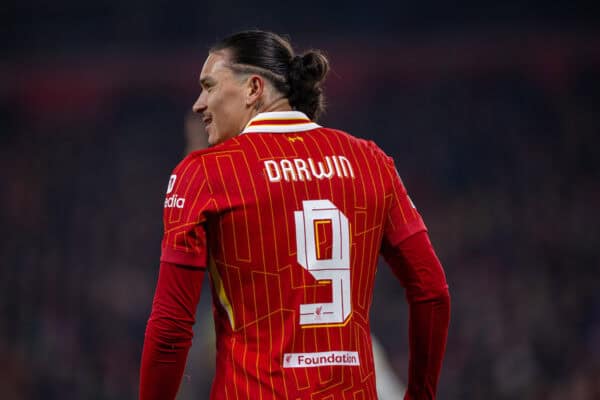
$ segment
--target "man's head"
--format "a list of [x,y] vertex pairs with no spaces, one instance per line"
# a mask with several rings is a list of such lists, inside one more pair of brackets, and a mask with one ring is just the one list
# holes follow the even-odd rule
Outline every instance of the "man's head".
[[292,109],[304,112],[310,118],[315,120],[324,109],[324,101],[320,85],[329,69],[328,62],[324,55],[317,51],[310,51],[301,56],[295,56],[290,43],[274,33],[256,30],[237,33],[224,39],[211,48],[200,74],[201,93],[193,107],[194,111],[202,114],[208,136],[209,144],[214,145],[237,135],[241,132],[250,119],[260,112]]

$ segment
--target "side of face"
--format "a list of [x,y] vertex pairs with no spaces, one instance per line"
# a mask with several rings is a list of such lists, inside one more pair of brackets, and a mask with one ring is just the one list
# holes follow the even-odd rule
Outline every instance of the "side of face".
[[194,112],[201,113],[208,137],[208,144],[214,145],[238,135],[243,129],[251,116],[251,106],[247,104],[247,86],[244,79],[233,72],[228,66],[228,54],[224,51],[210,53],[203,66],[200,76],[201,93],[193,107]]

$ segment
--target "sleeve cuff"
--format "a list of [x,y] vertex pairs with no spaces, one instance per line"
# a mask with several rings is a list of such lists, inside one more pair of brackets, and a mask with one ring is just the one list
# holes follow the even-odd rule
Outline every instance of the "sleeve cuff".
[[198,254],[185,252],[168,248],[162,248],[161,256],[159,261],[170,263],[194,267],[201,269],[206,269],[206,253]]

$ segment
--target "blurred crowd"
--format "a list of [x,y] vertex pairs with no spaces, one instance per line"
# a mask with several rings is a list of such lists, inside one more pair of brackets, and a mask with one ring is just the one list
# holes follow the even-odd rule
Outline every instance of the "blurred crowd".
[[[334,72],[353,70],[352,60],[329,51],[334,70],[329,95],[330,110],[320,122],[375,141],[395,159],[408,191],[425,219],[433,244],[446,270],[452,298],[452,314],[448,345],[439,390],[440,399],[600,399],[600,267],[598,254],[600,189],[599,142],[600,66],[598,59],[581,57],[557,82],[534,79],[537,74],[515,60],[500,68],[478,64],[477,70],[457,69],[408,78],[391,70],[359,78]],[[114,89],[101,105],[78,86],[67,100],[49,90],[25,97],[18,89],[0,95],[0,219],[2,226],[0,282],[0,398],[5,399],[131,399],[136,397],[141,349],[158,270],[163,196],[171,170],[203,131],[197,124],[184,124],[195,95],[197,71],[192,71],[180,87],[157,84],[150,79]],[[407,380],[407,309],[403,291],[382,261],[379,270],[372,311],[373,328],[400,379]],[[212,373],[210,291],[205,284],[197,320],[197,334],[182,387],[180,399],[206,399]],[[74,105],[72,113],[58,117],[51,111],[64,101]],[[93,71],[83,79],[103,79],[105,71]],[[355,95],[342,97],[344,85],[353,85]],[[200,63],[205,54],[192,54]]]

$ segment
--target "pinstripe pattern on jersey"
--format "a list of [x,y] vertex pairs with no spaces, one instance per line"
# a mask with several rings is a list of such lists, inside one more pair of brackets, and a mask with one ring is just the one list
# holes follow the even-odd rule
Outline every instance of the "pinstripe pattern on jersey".
[[[214,262],[212,276],[215,322],[218,343],[217,368],[211,399],[376,399],[375,382],[370,336],[369,317],[377,259],[383,236],[394,242],[424,228],[419,214],[411,205],[391,160],[373,144],[334,130],[320,127],[282,132],[280,128],[312,123],[300,113],[292,112],[279,115],[261,115],[248,128],[262,128],[261,132],[248,132],[213,148],[190,155],[172,173],[179,175],[173,192],[190,200],[190,209],[165,211],[165,235],[162,246],[199,254],[208,253]],[[352,311],[344,325],[327,325],[302,329],[299,323],[299,305],[331,301],[331,284],[316,281],[306,270],[297,264],[294,212],[302,209],[302,200],[329,199],[348,218],[350,226],[350,270]],[[355,179],[343,179],[334,174],[331,179],[271,182],[265,174],[263,161],[297,158],[321,160],[335,155],[346,156],[353,168]],[[283,354],[356,350],[360,359],[360,366],[326,366],[311,368],[283,368]],[[317,231],[317,242],[321,244],[322,258],[328,255],[328,222],[323,221]],[[303,140],[287,140],[298,136]]]

